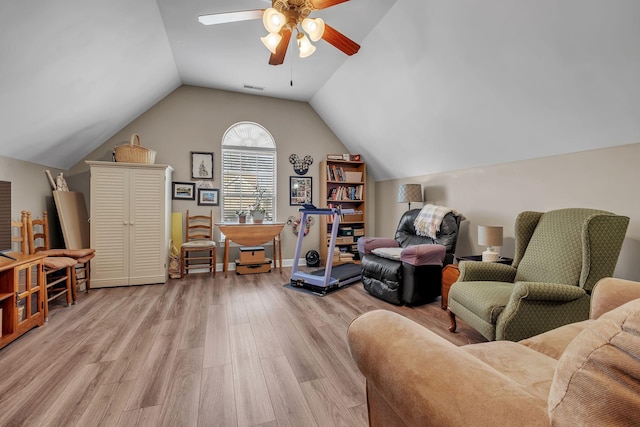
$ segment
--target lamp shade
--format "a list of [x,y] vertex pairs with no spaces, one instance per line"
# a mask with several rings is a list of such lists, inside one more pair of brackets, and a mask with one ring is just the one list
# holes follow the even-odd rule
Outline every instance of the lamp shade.
[[286,22],[286,18],[284,14],[273,8],[269,8],[264,11],[263,17],[263,23],[268,32],[273,33],[278,33],[282,28]]
[[315,52],[316,47],[312,45],[306,35],[299,33],[297,37],[297,41],[299,49],[299,58],[305,58],[309,56]]
[[324,21],[320,18],[314,18],[316,19],[309,18],[305,18],[301,24],[302,28],[306,31],[312,41],[317,41],[321,38],[324,33],[325,27]]
[[490,247],[503,245],[503,227],[499,226],[487,226],[479,225],[478,228],[478,244],[482,246],[486,246]]
[[421,184],[401,184],[398,189],[398,193],[397,202],[400,203],[422,202],[423,200],[422,188]]
[[266,47],[274,54],[277,52],[277,48],[279,44],[282,39],[282,35],[275,33],[268,33],[268,35],[264,37],[261,38],[261,40],[265,46]]

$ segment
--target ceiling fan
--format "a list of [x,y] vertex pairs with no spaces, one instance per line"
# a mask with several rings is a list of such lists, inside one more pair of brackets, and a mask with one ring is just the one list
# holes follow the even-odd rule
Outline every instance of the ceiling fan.
[[312,54],[316,48],[310,43],[322,39],[348,55],[352,55],[358,52],[360,48],[358,44],[327,24],[320,18],[308,18],[313,11],[327,8],[350,0],[272,0],[272,8],[202,15],[199,16],[199,22],[205,25],[210,25],[256,19],[262,19],[265,27],[269,33],[261,39],[263,43],[271,52],[269,65],[279,65],[283,63],[290,39],[294,30],[297,32],[296,40],[300,51],[300,57],[304,58]]

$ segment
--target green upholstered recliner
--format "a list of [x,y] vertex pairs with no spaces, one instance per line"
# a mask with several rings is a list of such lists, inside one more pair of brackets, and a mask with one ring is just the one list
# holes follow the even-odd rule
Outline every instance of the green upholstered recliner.
[[602,278],[613,274],[630,218],[604,211],[592,209],[570,208],[551,211],[545,213],[526,211],[518,215],[515,225],[515,253],[512,265],[483,262],[463,261],[459,265],[460,276],[450,289],[448,303],[448,311],[451,323],[450,332],[456,331],[456,315],[488,339],[518,341],[569,323],[585,320],[589,317],[590,294],[596,282]]

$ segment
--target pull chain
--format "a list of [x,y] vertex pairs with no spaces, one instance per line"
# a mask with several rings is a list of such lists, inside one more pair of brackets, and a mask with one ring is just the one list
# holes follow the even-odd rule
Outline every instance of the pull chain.
[[[293,64],[294,60],[293,56],[291,56],[290,67],[290,85],[292,88],[293,84]],[[291,55],[294,51],[293,45],[292,47],[290,42],[290,51]],[[293,40],[293,37],[292,38]]]

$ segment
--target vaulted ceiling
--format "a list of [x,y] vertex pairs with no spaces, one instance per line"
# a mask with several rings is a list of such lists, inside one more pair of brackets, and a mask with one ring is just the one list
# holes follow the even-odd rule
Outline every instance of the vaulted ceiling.
[[316,54],[301,60],[290,47],[283,66],[268,66],[269,53],[258,39],[266,33],[259,20],[204,26],[196,21],[199,14],[265,8],[271,3],[264,0],[60,0],[53,2],[3,0],[0,4],[0,155],[65,169],[70,167],[181,84],[200,86],[308,102],[351,152],[363,153],[375,179],[398,178],[640,142],[640,48],[640,2],[633,0],[598,1],[512,0],[353,0],[313,13],[363,46],[359,53],[349,58],[324,41],[318,41]]

